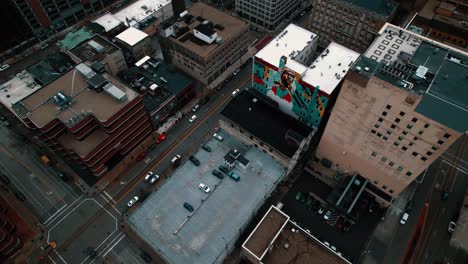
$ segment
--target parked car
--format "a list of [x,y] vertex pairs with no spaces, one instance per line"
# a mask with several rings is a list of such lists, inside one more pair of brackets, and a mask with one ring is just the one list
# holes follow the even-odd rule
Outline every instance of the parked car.
[[146,263],[150,263],[152,261],[152,257],[150,255],[143,251],[141,251],[139,255],[140,255],[140,256]]
[[201,146],[201,148],[208,152],[211,152],[212,150],[209,146],[204,144],[204,145]]
[[343,231],[348,232],[352,224],[351,222],[347,221],[345,221],[343,225]]
[[199,166],[200,166],[200,162],[196,157],[192,155],[192,156],[189,157],[189,159],[194,165]]
[[151,171],[149,172],[148,172],[144,179],[145,182],[148,182],[150,180],[154,173]]
[[57,174],[60,179],[66,182],[67,180],[68,182],[69,178],[67,174],[64,174],[66,173],[62,171],[58,171]]
[[190,123],[194,122],[197,118],[197,116],[196,115],[192,115],[194,116],[190,117],[189,121]]
[[171,160],[171,164],[174,165],[178,165],[180,164],[181,156],[178,154],[174,156]]
[[320,205],[320,203],[316,200],[312,205],[310,208],[313,212],[315,212],[319,209]]
[[127,205],[129,208],[133,206],[139,199],[139,198],[138,196],[134,196],[127,204]]
[[6,118],[5,116],[1,115],[0,116],[0,121],[7,127],[9,127],[11,124]]
[[309,196],[306,200],[306,205],[309,209],[312,205],[313,201],[314,201],[312,197]]
[[235,89],[232,93],[232,95],[233,97],[237,95],[240,91],[239,89]]
[[295,199],[298,201],[300,201],[302,197],[302,193],[301,192],[297,192],[296,195]]
[[11,181],[6,175],[2,174],[0,174],[0,181],[4,183],[5,184],[10,184],[11,182]]
[[159,181],[160,176],[158,175],[153,175],[150,180],[149,182],[150,184],[154,184],[158,179]]
[[325,209],[326,208],[322,205],[319,209],[319,212],[318,210],[319,215],[323,214],[323,213]]
[[228,173],[228,176],[232,178],[233,180],[238,181],[240,180],[240,176],[237,174],[231,171],[231,172]]
[[443,191],[442,194],[442,198],[441,196],[442,200],[446,201],[444,200],[447,200],[449,198],[449,194],[448,191]]
[[400,220],[400,224],[402,224],[402,225],[406,224],[407,220],[408,220],[409,214],[405,212],[401,217]]
[[196,104],[194,107],[193,105],[192,112],[195,112],[199,110],[200,106],[199,104]]
[[345,220],[344,219],[343,217],[339,217],[337,223],[336,221],[335,228],[339,231],[343,231],[344,225]]
[[0,66],[0,71],[3,71],[11,67],[10,66],[9,64],[4,64]]
[[213,136],[215,139],[221,142],[223,141],[223,137],[220,135],[216,133],[214,133]]
[[222,165],[218,167],[219,170],[227,174],[229,172],[229,168],[223,165]]
[[452,221],[449,223],[448,230],[450,233],[453,233],[455,228],[456,228],[456,223]]
[[193,206],[190,204],[186,202],[183,204],[184,208],[186,208],[189,212],[193,212],[194,210]]
[[166,135],[167,134],[164,133],[160,134],[160,135],[156,141],[156,144],[159,144],[166,139]]
[[238,69],[236,69],[233,73],[234,76],[238,75],[238,74],[240,71],[239,67]]
[[26,196],[21,192],[20,191],[16,191],[15,194],[16,198],[21,201],[25,201],[26,200]]
[[199,184],[199,189],[206,193],[209,193],[210,192],[210,188],[206,185],[202,183]]
[[219,171],[215,169],[212,171],[212,173],[213,175],[220,179],[223,179],[224,177],[223,173],[222,173]]
[[325,213],[324,218],[326,220],[327,220],[331,217],[332,213],[332,212],[333,211],[329,210]]

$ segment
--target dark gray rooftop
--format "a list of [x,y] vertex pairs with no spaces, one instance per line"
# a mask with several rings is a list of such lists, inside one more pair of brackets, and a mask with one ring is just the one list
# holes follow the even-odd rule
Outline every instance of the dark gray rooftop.
[[[303,137],[307,137],[312,129],[306,126],[295,119],[285,114],[270,104],[262,98],[260,94],[253,95],[251,92],[245,90],[233,98],[221,113],[224,116],[237,124],[241,127],[261,140],[287,156],[292,157],[298,148],[296,144],[287,140],[288,131],[292,130],[297,134]],[[253,101],[256,97],[256,102]]]
[[[231,249],[255,213],[264,202],[269,193],[274,189],[285,173],[286,169],[268,155],[255,148],[243,144],[223,131],[218,132],[224,137],[224,142],[219,142],[212,139],[206,144],[211,147],[212,153],[201,150],[194,154],[202,163],[198,168],[190,162],[186,162],[176,169],[168,181],[164,183],[160,189],[150,195],[139,208],[134,211],[129,218],[129,223],[139,236],[164,258],[167,263],[178,264],[199,264],[222,263],[227,251]],[[246,168],[236,165],[233,171],[240,176],[240,181],[237,182],[226,176],[222,180],[212,175],[212,170],[223,164],[224,155],[235,147],[251,162]],[[207,195],[198,188],[199,183],[204,183],[212,189]],[[196,210],[192,213],[188,212],[183,206],[184,201],[190,203]]]

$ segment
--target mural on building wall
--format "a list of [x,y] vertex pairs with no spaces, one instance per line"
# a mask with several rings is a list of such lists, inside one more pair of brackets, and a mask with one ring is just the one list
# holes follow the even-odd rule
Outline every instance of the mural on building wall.
[[255,89],[268,96],[279,104],[281,110],[308,125],[314,127],[318,127],[323,116],[329,98],[318,93],[319,86],[312,90],[304,86],[300,82],[301,78],[300,74],[290,69],[285,66],[285,59],[280,61],[280,66],[278,72],[263,63],[255,61],[254,68],[253,84]]

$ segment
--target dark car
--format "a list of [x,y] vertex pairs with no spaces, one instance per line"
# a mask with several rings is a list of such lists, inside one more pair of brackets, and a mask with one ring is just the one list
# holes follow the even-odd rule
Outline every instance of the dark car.
[[442,194],[442,198],[441,196],[442,200],[446,201],[444,200],[447,200],[449,197],[449,193],[447,191],[443,191]]
[[61,180],[66,181],[70,180],[69,179],[68,175],[66,175],[63,171],[59,171],[57,174]]
[[339,231],[343,231],[345,219],[343,217],[339,217],[337,222],[335,226],[335,228]]
[[194,209],[192,205],[186,202],[183,204],[183,205],[185,209],[186,209],[190,212],[193,212],[194,210]]
[[219,165],[219,170],[225,173],[228,173],[229,171],[228,167],[227,167],[223,165],[221,165],[220,167]]
[[209,100],[209,97],[207,96],[203,98],[202,98],[199,103],[202,105],[206,104]]
[[190,156],[189,159],[194,165],[199,166],[200,166],[200,162],[196,157],[192,156]]
[[0,181],[4,183],[5,184],[10,184],[11,182],[11,181],[6,175],[2,174],[0,174]]
[[141,251],[139,255],[140,255],[140,256],[146,263],[150,263],[152,261],[152,257],[150,255],[143,251]]
[[215,169],[212,171],[212,173],[213,175],[220,179],[223,179],[224,178],[224,174],[219,171]]
[[344,221],[343,226],[343,231],[348,232],[351,226],[351,222],[347,221]]
[[15,194],[15,195],[17,198],[18,199],[21,201],[25,201],[26,199],[25,195],[21,192],[19,191],[18,190]]
[[205,145],[202,145],[201,148],[208,152],[211,152],[212,150],[209,146]]

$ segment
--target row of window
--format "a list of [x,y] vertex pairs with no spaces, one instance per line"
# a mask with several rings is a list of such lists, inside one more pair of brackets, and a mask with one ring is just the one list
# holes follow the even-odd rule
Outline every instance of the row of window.
[[[383,163],[387,163],[388,158],[386,157],[381,157],[380,161]],[[404,168],[401,166],[399,166],[396,168],[398,172],[402,172]],[[391,167],[393,167],[395,166],[395,162],[391,161],[387,164]],[[410,171],[408,171],[404,174],[409,177],[413,176],[412,175],[412,172]],[[374,151],[370,154],[372,155],[370,156],[377,157],[378,153]]]
[[[385,190],[389,189],[388,188],[388,186],[384,184],[383,186],[382,184],[382,189]],[[378,185],[379,183],[379,181],[377,180],[375,180],[373,181],[374,185]],[[391,188],[388,192],[392,194],[394,193],[394,190],[392,189]]]

